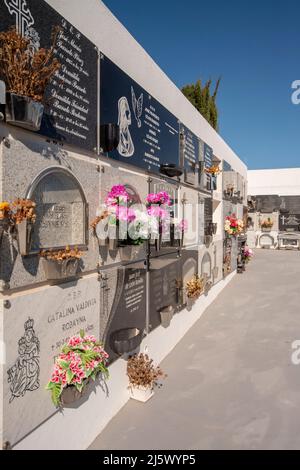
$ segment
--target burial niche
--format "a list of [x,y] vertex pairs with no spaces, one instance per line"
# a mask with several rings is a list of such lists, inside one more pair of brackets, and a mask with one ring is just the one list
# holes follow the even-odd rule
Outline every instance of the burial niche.
[[36,211],[37,217],[34,226],[34,231],[32,239],[32,247],[31,251],[34,253],[38,252],[42,249],[56,249],[63,248],[67,246],[77,246],[83,248],[87,247],[88,237],[88,221],[87,202],[82,188],[79,182],[73,174],[67,170],[59,167],[52,167],[43,171],[33,182],[26,197],[36,202]]
[[203,276],[207,275],[207,279],[210,279],[211,277],[211,271],[212,265],[210,253],[206,252],[203,257],[201,263],[201,275]]

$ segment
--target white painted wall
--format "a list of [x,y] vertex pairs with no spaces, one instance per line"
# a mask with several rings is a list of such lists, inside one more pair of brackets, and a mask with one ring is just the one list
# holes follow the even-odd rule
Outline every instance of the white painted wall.
[[213,148],[215,155],[220,159],[225,159],[233,168],[246,178],[247,172],[246,166],[213,128],[207,122],[185,97],[173,82],[167,76],[103,3],[99,0],[47,0],[47,2],[84,34],[89,39],[107,56],[144,88],[197,135]]
[[300,168],[290,168],[286,169],[279,169],[257,170],[248,170],[248,195],[269,195],[273,194],[289,196],[290,195],[300,195]]

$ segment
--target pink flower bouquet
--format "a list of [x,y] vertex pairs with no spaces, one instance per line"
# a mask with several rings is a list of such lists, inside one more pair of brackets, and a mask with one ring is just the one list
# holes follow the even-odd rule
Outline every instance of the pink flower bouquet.
[[247,263],[253,258],[254,254],[252,250],[250,248],[246,247],[244,249],[243,255],[246,263]]
[[62,348],[62,352],[56,357],[51,379],[47,385],[46,389],[51,391],[52,400],[55,406],[61,405],[61,395],[66,387],[75,387],[80,394],[91,378],[94,381],[101,372],[106,379],[109,375],[106,365],[109,356],[95,337],[85,335],[82,330],[79,335],[71,337],[68,342]]

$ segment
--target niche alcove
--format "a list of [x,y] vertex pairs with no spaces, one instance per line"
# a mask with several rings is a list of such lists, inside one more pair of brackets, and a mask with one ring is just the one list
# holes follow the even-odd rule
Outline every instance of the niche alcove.
[[64,248],[68,245],[72,247],[76,246],[82,249],[86,248],[88,243],[88,204],[83,190],[77,178],[69,171],[60,167],[50,167],[40,173],[32,183],[26,196],[29,199],[33,200],[36,204],[36,220],[32,237],[31,252],[36,253],[43,249],[59,249]]

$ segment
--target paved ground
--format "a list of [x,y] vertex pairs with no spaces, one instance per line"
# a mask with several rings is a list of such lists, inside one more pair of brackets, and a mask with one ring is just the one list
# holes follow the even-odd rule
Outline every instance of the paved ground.
[[230,284],[207,310],[197,323],[162,363],[162,367],[169,374],[165,384],[146,405],[131,400],[110,423],[92,445],[92,449],[300,449],[300,366],[291,364],[292,341],[300,338],[300,252],[259,250],[245,274],[236,276]]

